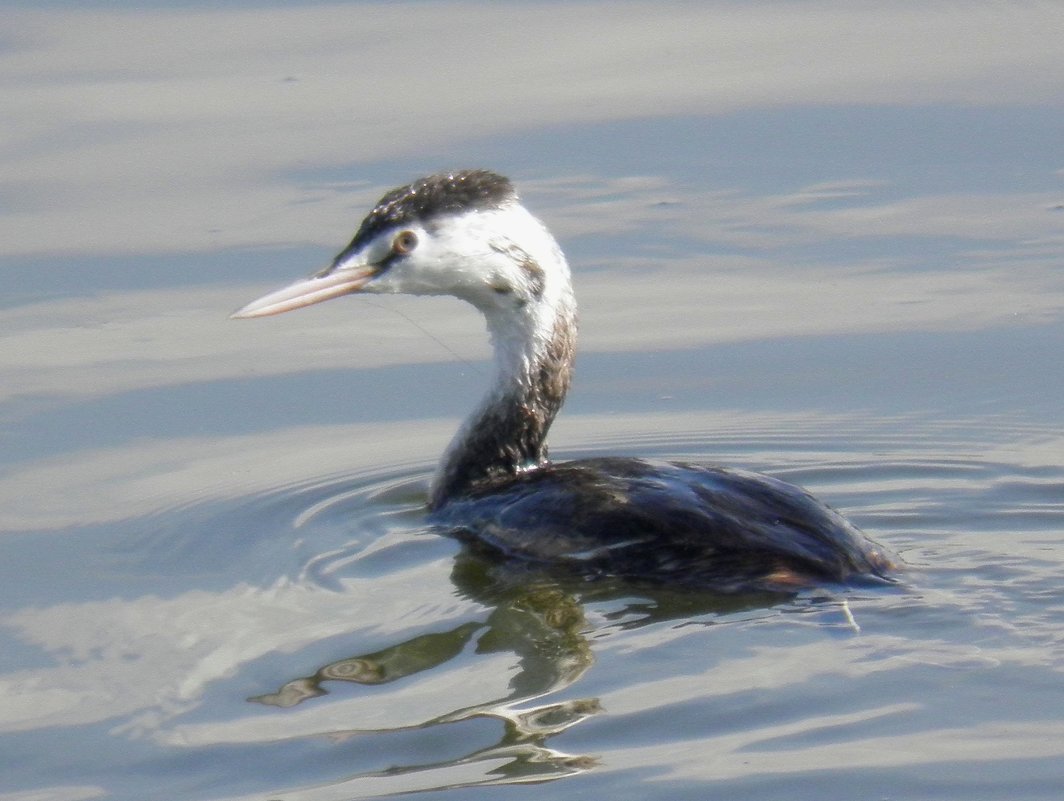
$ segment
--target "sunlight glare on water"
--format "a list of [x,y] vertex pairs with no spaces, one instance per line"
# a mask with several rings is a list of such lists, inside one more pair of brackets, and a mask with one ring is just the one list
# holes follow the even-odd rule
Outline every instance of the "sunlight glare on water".
[[[230,8],[55,3],[9,7],[0,41],[0,101],[5,109],[0,226],[0,585],[0,801],[116,799],[336,801],[418,793],[421,798],[509,797],[529,783],[551,798],[670,799],[1057,799],[1064,779],[1064,559],[1064,368],[1064,168],[1060,148],[1063,10],[1053,4],[823,3],[588,4],[253,4]],[[567,250],[580,303],[581,340],[574,391],[551,436],[554,458],[620,454],[730,465],[765,472],[805,486],[906,560],[898,585],[725,596],[607,580],[588,582],[488,561],[429,529],[422,509],[436,459],[492,374],[481,320],[454,299],[348,298],[275,320],[235,322],[227,314],[253,297],[328,263],[381,193],[429,171],[470,166],[504,171]]]

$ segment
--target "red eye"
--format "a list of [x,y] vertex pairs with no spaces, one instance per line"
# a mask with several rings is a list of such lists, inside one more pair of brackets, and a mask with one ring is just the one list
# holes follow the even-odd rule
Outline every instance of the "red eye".
[[418,237],[413,231],[405,230],[398,233],[393,241],[392,249],[395,254],[402,255],[406,255],[415,249],[418,243]]

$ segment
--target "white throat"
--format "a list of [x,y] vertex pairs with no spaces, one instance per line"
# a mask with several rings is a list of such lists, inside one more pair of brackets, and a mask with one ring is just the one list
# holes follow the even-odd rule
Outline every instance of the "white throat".
[[511,476],[547,461],[546,435],[569,389],[576,334],[576,308],[568,266],[560,249],[545,227],[522,207],[516,205],[504,210],[507,225],[491,222],[496,235],[491,246],[499,260],[499,270],[491,272],[485,289],[466,296],[485,316],[493,347],[496,370],[493,384],[477,409],[462,425],[446,451],[433,482],[431,505],[435,508],[478,483]]

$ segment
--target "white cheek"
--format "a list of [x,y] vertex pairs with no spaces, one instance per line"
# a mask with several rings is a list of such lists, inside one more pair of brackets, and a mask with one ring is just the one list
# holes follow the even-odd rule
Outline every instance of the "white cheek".
[[426,247],[419,247],[416,251],[405,257],[395,259],[373,283],[373,291],[381,293],[404,293],[418,295],[458,294],[468,277],[462,275],[462,271],[455,269],[454,261],[434,243],[425,243]]

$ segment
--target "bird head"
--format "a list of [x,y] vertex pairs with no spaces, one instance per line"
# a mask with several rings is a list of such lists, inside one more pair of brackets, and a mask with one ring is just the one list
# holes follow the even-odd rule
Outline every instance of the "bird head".
[[281,313],[351,293],[452,295],[469,302],[490,316],[498,310],[521,308],[542,298],[550,281],[568,286],[568,268],[557,244],[545,227],[520,204],[509,179],[488,171],[470,170],[429,176],[385,194],[363,221],[349,245],[323,270],[255,300],[231,315],[235,318],[259,317]]

